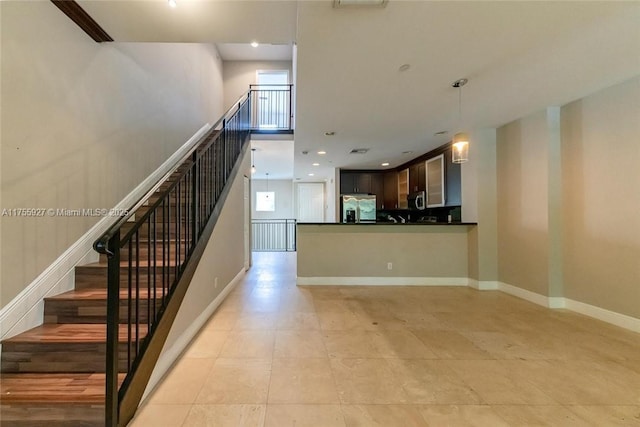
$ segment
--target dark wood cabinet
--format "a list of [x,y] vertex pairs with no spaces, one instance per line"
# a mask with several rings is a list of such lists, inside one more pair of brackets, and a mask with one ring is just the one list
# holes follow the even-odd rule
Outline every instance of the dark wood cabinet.
[[372,193],[372,173],[367,172],[347,171],[341,171],[340,178],[340,194],[354,194],[361,193],[365,194]]
[[398,173],[395,171],[391,171],[383,173],[383,182],[384,186],[381,209],[397,209],[398,205]]
[[379,211],[380,208],[381,210],[384,203],[384,177],[382,173],[371,173],[370,178],[371,182],[370,193],[376,195],[376,207]]
[[397,173],[394,171],[388,173],[392,175],[388,179],[393,181],[393,189],[386,190],[387,185],[385,180],[386,174],[382,171],[378,172],[374,171],[341,171],[340,176],[340,194],[372,194],[376,195],[376,201],[377,209],[387,208],[388,203],[385,199],[385,194],[388,194],[390,199],[393,198],[392,208],[395,208],[397,196]]
[[[439,164],[443,173],[442,177],[444,182],[436,185],[441,189],[444,184],[444,206],[461,206],[461,165],[452,163],[452,155],[450,147],[443,147],[414,160],[413,163],[407,163],[404,169],[383,171],[371,170],[340,170],[340,194],[376,194],[376,205],[379,210],[407,209],[407,198],[408,194],[419,191],[427,191],[427,162],[443,154],[443,162]],[[436,207],[443,206],[442,201],[436,202],[432,200],[431,206]],[[442,199],[442,191],[440,189],[438,198]]]
[[409,167],[409,193],[426,190],[426,175],[425,162],[420,162],[415,164],[414,164]]
[[445,173],[445,206],[461,206],[461,165],[457,163],[452,163],[452,151],[450,149],[445,151],[444,155]]

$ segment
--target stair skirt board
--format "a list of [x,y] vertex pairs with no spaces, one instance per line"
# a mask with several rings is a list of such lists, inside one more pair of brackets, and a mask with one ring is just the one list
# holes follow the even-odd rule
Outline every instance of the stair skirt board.
[[[106,231],[111,224],[113,218],[108,216],[103,218],[78,240],[74,243],[15,298],[0,310],[0,340],[16,335],[41,324],[43,317],[43,297],[54,295],[74,289],[74,266],[98,261],[98,255],[92,248],[93,243]],[[211,124],[207,123],[201,128],[159,167],[113,208],[117,210],[127,210],[148,191],[151,186],[171,170],[172,166],[197,143],[211,128]]]

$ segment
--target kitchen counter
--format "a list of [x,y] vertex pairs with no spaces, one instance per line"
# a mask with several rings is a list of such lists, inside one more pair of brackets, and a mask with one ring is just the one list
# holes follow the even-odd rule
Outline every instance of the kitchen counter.
[[411,285],[466,286],[469,282],[469,269],[474,259],[470,255],[477,229],[477,223],[298,223],[297,228],[297,282],[301,285]]
[[379,221],[381,222],[369,223],[364,222],[362,223],[306,223],[298,223],[298,225],[335,226],[376,226],[389,225],[394,226],[398,225],[407,226],[422,226],[426,225],[433,226],[435,225],[448,226],[460,225],[465,226],[475,226],[478,224],[474,222],[450,222],[452,223],[444,222],[417,222],[403,223],[385,222]]

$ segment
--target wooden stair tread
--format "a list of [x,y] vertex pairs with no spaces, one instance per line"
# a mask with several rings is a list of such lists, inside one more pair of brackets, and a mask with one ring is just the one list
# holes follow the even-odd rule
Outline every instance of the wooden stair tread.
[[[2,343],[66,343],[70,344],[101,343],[106,342],[106,325],[102,324],[44,324],[10,338],[3,340]],[[120,324],[119,336],[120,342],[127,342],[127,325]],[[147,325],[143,324],[139,326],[139,332],[141,336],[145,336],[147,331]]]
[[[162,259],[156,259],[155,267],[159,268],[164,267],[174,267],[178,265],[175,261],[174,255],[176,254],[172,250],[171,254],[171,258],[168,263],[161,263]],[[97,262],[84,265],[81,267],[96,268],[104,268],[108,267],[108,263],[102,260]],[[141,268],[154,267],[153,263],[149,264],[148,260],[140,259],[138,266]],[[128,261],[124,260],[121,260],[120,266],[128,266]]]
[[[29,373],[11,374],[7,373],[0,376],[0,394],[2,398],[2,404],[33,403],[90,403],[104,405],[105,387],[105,373]],[[125,374],[118,374],[119,385],[124,380]]]
[[[52,300],[56,301],[65,300],[106,300],[107,296],[107,288],[86,288],[82,289],[74,290],[46,298],[46,300]],[[140,299],[147,299],[149,295],[153,296],[153,287],[149,293],[149,289],[145,285],[139,289],[139,295]],[[124,288],[120,288],[120,298],[123,299],[128,298],[128,289]],[[156,287],[156,298],[162,298],[162,287]],[[132,295],[134,299],[136,295],[135,289],[132,289]]]

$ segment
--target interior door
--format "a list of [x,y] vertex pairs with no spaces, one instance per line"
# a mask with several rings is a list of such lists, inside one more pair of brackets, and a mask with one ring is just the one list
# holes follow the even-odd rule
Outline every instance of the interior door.
[[324,222],[324,183],[299,183],[297,186],[297,213],[296,218],[298,222]]

